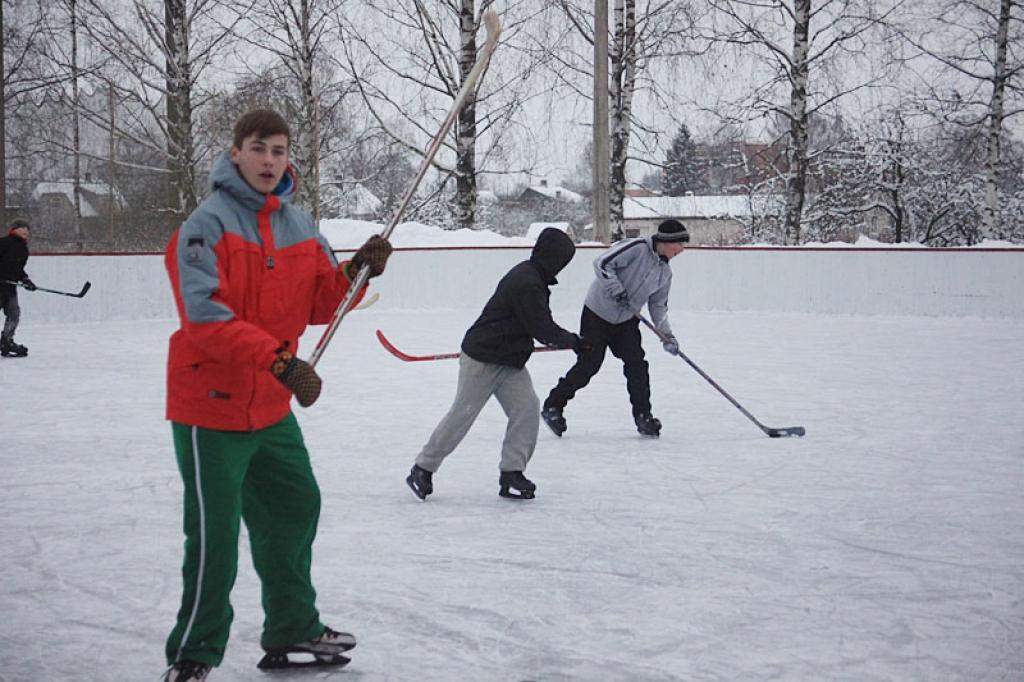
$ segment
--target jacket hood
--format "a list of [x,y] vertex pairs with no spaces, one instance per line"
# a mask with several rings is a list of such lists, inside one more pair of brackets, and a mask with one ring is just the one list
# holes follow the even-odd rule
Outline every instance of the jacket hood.
[[[224,190],[231,194],[241,203],[257,211],[263,207],[266,202],[266,195],[261,194],[246,182],[239,172],[237,167],[231,159],[230,151],[225,151],[218,157],[212,169],[210,179],[212,190]],[[291,166],[288,166],[280,182],[272,193],[283,203],[290,202],[295,193],[296,183],[294,172]]]
[[530,261],[536,265],[545,279],[550,283],[554,282],[556,276],[573,258],[575,251],[575,246],[567,234],[558,229],[549,227],[543,230],[539,236],[531,254]]

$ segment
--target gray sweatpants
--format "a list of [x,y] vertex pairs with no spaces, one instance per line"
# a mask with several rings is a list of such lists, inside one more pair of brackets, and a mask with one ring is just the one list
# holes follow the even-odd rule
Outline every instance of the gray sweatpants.
[[11,285],[8,292],[8,286],[0,287],[0,306],[5,316],[5,321],[2,332],[2,337],[12,342],[14,334],[20,319],[20,308],[15,287]]
[[534,452],[538,436],[540,405],[528,370],[480,362],[462,353],[455,401],[442,419],[417,457],[416,464],[431,472],[437,471],[443,461],[460,443],[491,396],[496,397],[508,418],[506,430],[502,445],[500,469],[504,471],[524,471]]

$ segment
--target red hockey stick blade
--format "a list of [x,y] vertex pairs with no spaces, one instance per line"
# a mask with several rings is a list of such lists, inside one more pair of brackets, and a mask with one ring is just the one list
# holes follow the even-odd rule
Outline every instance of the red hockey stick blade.
[[409,355],[397,349],[385,336],[380,330],[376,330],[376,335],[379,341],[386,350],[399,359],[408,362],[429,361],[447,359],[454,359],[460,357],[461,353],[449,353],[419,356]]

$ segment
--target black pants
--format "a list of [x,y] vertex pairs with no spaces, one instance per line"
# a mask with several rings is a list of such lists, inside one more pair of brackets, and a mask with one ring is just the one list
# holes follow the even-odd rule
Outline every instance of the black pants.
[[649,372],[642,345],[638,319],[634,317],[622,323],[612,324],[599,317],[588,308],[584,306],[581,318],[580,335],[594,344],[592,350],[578,355],[576,363],[552,390],[544,403],[544,407],[564,408],[579,390],[586,386],[602,365],[607,349],[624,363],[623,369],[634,416],[651,410]]
[[9,341],[13,340],[14,333],[18,325],[20,318],[20,307],[18,302],[17,291],[15,287],[10,285],[0,285],[0,309],[2,309],[5,316],[5,321],[2,332],[2,337]]

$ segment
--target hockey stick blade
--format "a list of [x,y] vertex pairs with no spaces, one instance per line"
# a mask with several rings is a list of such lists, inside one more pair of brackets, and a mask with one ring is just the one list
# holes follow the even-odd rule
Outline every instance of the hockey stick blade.
[[380,298],[380,294],[375,292],[372,296],[368,297],[354,308],[356,310],[363,310],[368,308],[375,304]]
[[[418,362],[451,359],[455,359],[461,356],[461,352],[426,355],[411,355],[401,351],[378,329],[376,332],[377,339],[386,350],[399,359],[408,362]],[[533,352],[543,352],[563,350],[568,350],[544,346],[534,346]]]
[[800,426],[792,426],[794,427],[777,428],[765,427],[765,432],[768,436],[773,438],[788,437],[803,437],[806,432],[804,427]]
[[404,353],[396,348],[386,337],[380,330],[376,330],[376,335],[379,341],[384,348],[397,358],[406,362],[415,362],[448,359],[454,359],[460,357],[461,353],[450,353],[420,356],[415,356]]

